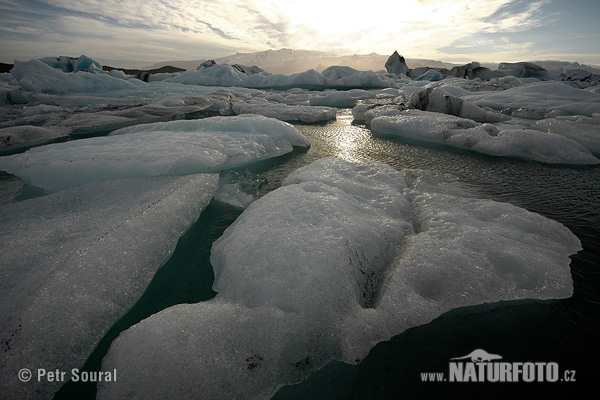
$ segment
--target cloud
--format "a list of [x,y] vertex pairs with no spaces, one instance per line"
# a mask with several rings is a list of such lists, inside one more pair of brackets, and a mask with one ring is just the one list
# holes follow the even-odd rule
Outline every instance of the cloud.
[[161,59],[197,59],[223,56],[233,53],[284,47],[348,53],[390,53],[396,50],[409,57],[452,59],[486,54],[493,59],[510,51],[524,52],[536,42],[543,42],[543,37],[537,32],[549,24],[558,21],[566,9],[554,0],[418,0],[351,3],[326,2],[321,0],[229,0],[218,2],[202,0],[6,0],[0,3],[0,54],[13,57],[28,54],[32,57],[83,52],[98,59],[110,57],[142,62],[157,57]]

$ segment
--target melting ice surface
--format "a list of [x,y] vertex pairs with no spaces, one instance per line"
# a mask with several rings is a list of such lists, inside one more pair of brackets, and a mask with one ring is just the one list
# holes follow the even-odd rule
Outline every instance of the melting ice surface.
[[[373,345],[409,328],[427,322],[452,308],[502,300],[529,298],[563,298],[572,295],[569,256],[581,248],[579,241],[564,225],[512,205],[474,197],[451,179],[414,171],[399,172],[382,163],[353,164],[337,159],[322,159],[292,173],[279,188],[253,203],[213,246],[211,260],[215,270],[217,298],[207,302],[178,305],[159,312],[127,330],[113,344],[102,365],[105,370],[119,369],[119,381],[100,385],[98,399],[129,398],[267,398],[282,384],[300,381],[327,360],[337,359],[356,364]],[[149,377],[147,370],[165,372]]]
[[182,177],[152,177],[120,179],[90,183],[49,195],[0,207],[0,246],[1,258],[0,305],[3,317],[0,323],[0,333],[4,349],[0,369],[0,390],[5,398],[31,398],[46,397],[57,391],[63,382],[32,382],[26,385],[14,378],[22,367],[67,370],[82,365],[109,328],[135,304],[156,272],[170,256],[180,236],[197,220],[200,211],[205,208],[217,190],[218,174],[201,174]]
[[25,182],[51,192],[89,182],[123,177],[177,175],[211,172],[237,167],[252,162],[281,155],[292,151],[293,146],[308,147],[310,144],[297,129],[290,125],[274,119],[253,115],[234,117],[216,117],[199,120],[177,121],[139,125],[118,130],[107,136],[48,145],[31,149],[24,153],[0,158],[0,169],[18,176]]

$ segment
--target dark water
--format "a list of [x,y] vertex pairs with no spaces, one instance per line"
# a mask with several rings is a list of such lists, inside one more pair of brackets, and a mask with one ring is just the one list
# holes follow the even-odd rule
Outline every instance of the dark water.
[[[512,203],[556,220],[567,226],[582,242],[583,250],[572,258],[574,293],[572,298],[562,300],[505,302],[453,310],[424,326],[414,328],[376,346],[360,365],[354,366],[332,361],[303,383],[283,387],[274,397],[278,399],[373,399],[422,399],[442,397],[463,398],[504,398],[508,395],[572,398],[586,386],[593,385],[600,374],[600,217],[600,167],[558,167],[520,160],[486,156],[437,146],[426,146],[397,139],[374,138],[368,129],[354,124],[348,111],[341,111],[336,122],[320,125],[297,125],[313,145],[309,150],[297,150],[291,154],[247,167],[250,172],[267,178],[269,183],[260,189],[260,195],[277,188],[290,172],[317,159],[333,156],[355,161],[379,160],[399,169],[414,168],[452,174],[481,197]],[[84,369],[97,370],[111,342],[119,333],[140,320],[174,304],[203,301],[215,295],[211,288],[213,277],[209,259],[211,244],[241,212],[229,206],[213,202],[187,234],[181,239],[172,259],[160,270],[138,304],[112,328],[87,361]],[[513,383],[421,383],[420,374],[426,372],[447,372],[449,358],[466,355],[477,347],[503,356],[504,360],[529,362],[554,361],[564,370],[575,371],[575,382],[517,384]],[[54,399],[94,399],[95,387],[67,383]],[[8,197],[29,197],[10,176],[0,176]]]

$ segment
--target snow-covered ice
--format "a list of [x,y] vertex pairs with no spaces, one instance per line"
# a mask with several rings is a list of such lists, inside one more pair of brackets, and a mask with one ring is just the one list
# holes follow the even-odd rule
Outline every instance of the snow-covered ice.
[[3,255],[0,259],[0,305],[3,317],[0,321],[0,335],[4,350],[0,366],[0,390],[5,398],[51,398],[64,382],[33,381],[24,384],[16,378],[21,368],[69,371],[81,367],[109,328],[131,308],[141,296],[156,272],[170,257],[180,236],[194,223],[217,189],[219,179],[217,174],[180,177],[161,177],[131,178],[92,183],[34,199],[0,206],[0,251]]
[[[381,135],[393,135],[421,141],[443,144],[463,149],[470,150],[489,155],[515,157],[553,164],[599,164],[600,160],[592,155],[590,151],[580,144],[564,136],[551,133],[546,133],[529,129],[511,129],[501,130],[490,124],[480,124],[472,120],[444,114],[415,110],[400,111],[392,109],[390,115],[382,115],[370,120],[371,128],[374,133]],[[365,113],[367,115],[377,109]]]
[[[540,299],[569,297],[573,291],[568,256],[581,249],[580,241],[561,224],[509,204],[479,199],[448,178],[412,171],[401,173],[382,163],[353,164],[337,159],[321,159],[290,174],[281,187],[253,203],[213,246],[211,261],[215,270],[217,297],[207,302],[172,307],[150,317],[121,334],[113,343],[103,363],[103,370],[119,369],[119,381],[99,385],[98,398],[196,397],[211,398],[269,398],[280,385],[305,379],[313,369],[334,358],[355,364],[377,343],[416,325],[424,324],[452,308],[503,300],[530,298]],[[146,370],[166,371],[158,377],[147,375]]]
[[256,115],[217,117],[203,119],[138,125],[113,132],[110,136],[78,140],[44,146],[31,149],[24,153],[0,158],[0,169],[18,176],[26,183],[51,192],[93,181],[126,177],[169,175],[183,175],[216,171],[242,166],[249,163],[285,154],[292,151],[294,146],[309,147],[310,143],[296,128],[284,122]]

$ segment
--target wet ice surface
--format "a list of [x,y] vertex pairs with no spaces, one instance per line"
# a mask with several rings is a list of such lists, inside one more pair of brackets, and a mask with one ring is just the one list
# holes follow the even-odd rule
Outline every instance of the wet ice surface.
[[3,395],[12,398],[30,398],[37,394],[51,395],[61,386],[62,382],[41,382],[23,385],[14,379],[23,367],[56,369],[67,371],[82,364],[108,329],[135,304],[156,272],[169,258],[180,236],[197,220],[199,213],[208,203],[217,189],[218,176],[213,174],[182,177],[153,177],[120,179],[89,184],[50,195],[0,206],[0,217],[2,228],[0,244],[2,255],[0,266],[2,276],[0,302],[3,312],[0,330],[3,346],[3,356],[0,370]]
[[[455,307],[522,298],[562,298],[571,296],[572,288],[568,256],[580,250],[580,241],[561,224],[509,204],[478,199],[451,180],[418,172],[401,173],[382,163],[352,164],[336,159],[321,159],[288,175],[282,187],[254,202],[213,246],[211,261],[214,268],[217,297],[209,302],[176,306],[152,316],[123,333],[113,344],[102,368],[122,371],[120,382],[100,385],[99,398],[144,397],[158,394],[165,399],[181,396],[215,398],[267,398],[282,384],[300,381],[328,360],[339,359],[353,364],[363,359],[373,345],[416,325],[421,325]],[[158,379],[146,376],[145,370],[167,365],[170,371]]]
[[89,182],[123,177],[183,175],[218,171],[237,167],[264,159],[278,156],[292,151],[294,146],[309,147],[309,143],[296,128],[280,121],[254,115],[234,117],[215,117],[198,120],[174,121],[164,123],[144,124],[118,130],[107,136],[72,141],[33,148],[21,154],[7,156],[0,159],[0,169],[18,176],[25,182],[51,192]]

